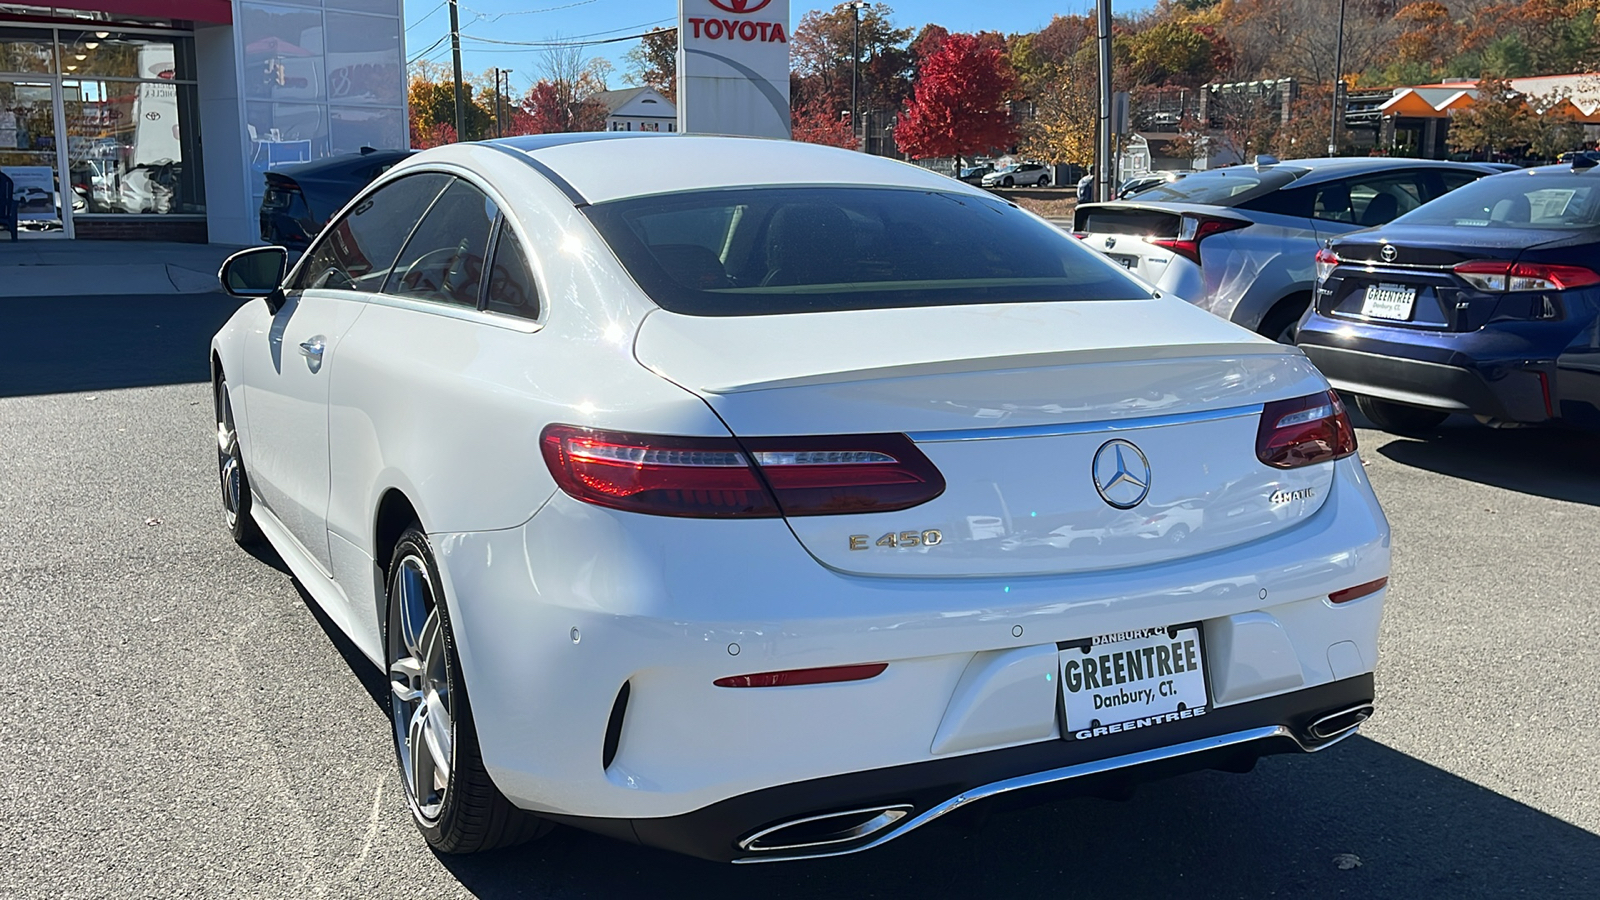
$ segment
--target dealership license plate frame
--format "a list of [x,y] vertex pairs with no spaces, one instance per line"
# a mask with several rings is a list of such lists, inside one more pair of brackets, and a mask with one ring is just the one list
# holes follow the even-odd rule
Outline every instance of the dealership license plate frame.
[[[1120,635],[1147,632],[1145,637],[1122,641],[1104,641],[1119,635],[1105,635],[1058,642],[1057,677],[1061,680],[1056,693],[1062,739],[1070,741],[1085,740],[1203,716],[1213,708],[1205,630],[1201,622],[1190,622],[1164,627],[1131,630]],[[1195,642],[1196,668],[1193,675],[1185,678],[1186,689],[1180,689],[1168,708],[1135,710],[1131,715],[1116,710],[1102,718],[1075,713],[1068,697],[1067,661],[1109,655],[1086,652],[1084,648],[1114,647],[1118,644],[1154,645],[1164,640],[1171,643],[1192,630]],[[1143,680],[1139,688],[1160,682],[1161,676],[1157,675]],[[1197,706],[1185,701],[1200,700]]]
[[1414,313],[1418,289],[1414,286],[1391,283],[1381,283],[1367,286],[1362,305],[1362,315],[1369,318],[1397,321],[1410,321]]

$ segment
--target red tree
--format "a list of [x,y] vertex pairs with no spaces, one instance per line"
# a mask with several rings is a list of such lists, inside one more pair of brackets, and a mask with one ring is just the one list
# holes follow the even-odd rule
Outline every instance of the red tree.
[[538,134],[604,130],[608,111],[605,106],[593,98],[577,99],[564,96],[560,86],[548,80],[539,80],[519,104],[521,116],[515,116],[513,121],[518,133]]
[[934,44],[920,62],[912,100],[907,102],[894,134],[899,147],[915,158],[951,156],[956,158],[958,169],[961,157],[1012,146],[1016,140],[1016,128],[1004,105],[1015,89],[1016,75],[1000,50],[975,35],[955,33]]
[[833,113],[825,97],[796,107],[792,110],[792,140],[851,149],[856,149],[856,140],[847,117]]

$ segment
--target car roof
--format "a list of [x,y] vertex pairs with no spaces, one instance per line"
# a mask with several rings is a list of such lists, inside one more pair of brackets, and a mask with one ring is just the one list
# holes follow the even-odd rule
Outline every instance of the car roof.
[[1325,157],[1287,160],[1256,167],[1263,171],[1274,169],[1298,169],[1304,173],[1284,188],[1314,184],[1322,181],[1362,174],[1402,169],[1433,168],[1476,171],[1487,174],[1496,171],[1482,164],[1393,157]]
[[319,159],[276,166],[269,171],[297,179],[309,176],[320,177],[335,177],[367,165],[398,161],[409,157],[418,151],[408,150],[372,150],[368,152],[347,153]]
[[594,132],[577,134],[519,136],[485,143],[527,159],[578,203],[599,203],[630,197],[727,188],[784,185],[858,185],[900,187],[992,196],[934,171],[898,161],[843,149],[786,140],[704,135]]

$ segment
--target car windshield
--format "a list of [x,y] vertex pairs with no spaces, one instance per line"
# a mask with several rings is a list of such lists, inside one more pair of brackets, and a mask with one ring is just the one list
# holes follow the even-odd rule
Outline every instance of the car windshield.
[[1197,173],[1169,183],[1158,184],[1140,192],[1140,200],[1188,203],[1231,207],[1279,189],[1287,185],[1304,173],[1305,169],[1278,167],[1261,170],[1246,166],[1237,166],[1212,171]]
[[1395,220],[1395,224],[1570,230],[1600,227],[1600,179],[1593,175],[1564,172],[1516,173],[1488,177],[1464,186]]
[[614,201],[587,207],[585,211],[638,283],[663,309],[691,315],[732,316],[922,306],[1146,298],[1149,292],[1063,232],[995,198],[938,191],[864,187],[784,187],[700,191]]

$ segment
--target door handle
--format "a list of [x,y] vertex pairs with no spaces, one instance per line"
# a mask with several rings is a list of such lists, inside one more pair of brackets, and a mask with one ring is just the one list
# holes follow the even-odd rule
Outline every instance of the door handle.
[[301,354],[309,358],[320,359],[324,352],[325,346],[323,338],[319,336],[303,342],[299,344]]

